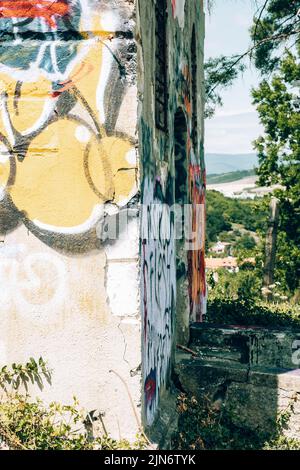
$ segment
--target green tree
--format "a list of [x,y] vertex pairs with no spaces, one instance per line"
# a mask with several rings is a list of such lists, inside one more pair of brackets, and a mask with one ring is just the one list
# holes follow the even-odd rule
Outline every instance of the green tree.
[[249,256],[253,255],[253,251],[256,247],[256,242],[254,238],[249,234],[245,233],[237,241],[235,245],[235,254],[243,253],[247,256]]
[[[300,0],[261,0],[255,13],[250,33],[253,42],[248,50],[239,55],[212,59],[205,66],[206,75],[207,117],[212,116],[216,106],[222,104],[220,90],[234,83],[234,80],[243,69],[243,65],[248,57],[254,59],[256,67],[269,80],[263,80],[258,89],[253,91],[253,98],[258,110],[265,133],[254,142],[259,155],[259,183],[267,186],[280,185],[273,193],[279,198],[281,207],[276,272],[277,279],[283,284],[283,288],[288,288],[299,297],[300,261],[300,204],[299,200],[300,188],[299,166],[300,100],[296,93],[300,80],[299,64],[300,46]],[[243,224],[247,230],[253,230],[253,219]],[[237,211],[226,211],[227,220],[233,222],[232,217]]]
[[230,57],[222,56],[214,58],[209,58],[204,65],[205,81],[206,106],[205,109],[205,117],[209,118],[213,116],[217,107],[222,106],[223,102],[221,94],[221,91],[231,86],[238,76],[240,72],[244,71],[245,67],[239,60],[239,56],[234,55]]
[[207,191],[207,239],[208,243],[214,242],[219,238],[225,241],[234,241],[241,236],[239,230],[232,230],[232,224],[237,224],[243,226],[246,230],[258,233],[265,233],[268,214],[268,210],[267,205],[262,204],[260,200],[241,200],[229,198],[214,190]]
[[299,52],[300,44],[300,0],[264,0],[254,17],[253,24],[251,31],[251,37],[253,41],[253,45],[251,53],[255,60],[256,67],[263,73],[268,73],[272,72],[280,66],[280,61],[282,53],[282,47],[287,48],[295,46]]
[[300,272],[300,104],[299,91],[296,86],[300,79],[300,72],[299,55],[286,51],[270,81],[263,80],[259,87],[253,91],[253,100],[264,128],[264,134],[257,139],[254,144],[258,153],[259,161],[258,175],[260,184],[265,186],[280,185],[272,192],[280,201],[280,218],[277,263],[277,277],[281,282],[284,278],[287,287],[292,291],[296,290],[299,286]]

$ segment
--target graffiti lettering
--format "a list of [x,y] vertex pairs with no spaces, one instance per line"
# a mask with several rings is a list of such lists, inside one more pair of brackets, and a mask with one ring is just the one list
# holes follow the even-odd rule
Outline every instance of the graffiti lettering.
[[174,314],[176,291],[176,279],[174,233],[174,217],[168,217],[166,210],[166,195],[171,191],[172,179],[168,181],[165,193],[158,179],[154,183],[147,177],[144,183],[143,203],[147,206],[148,201],[148,212],[144,211],[143,222],[146,226],[141,233],[148,235],[142,240],[143,254],[143,282],[142,286],[144,347],[145,400],[147,420],[150,424],[154,419],[161,387],[166,386],[171,365],[172,341],[174,326]]

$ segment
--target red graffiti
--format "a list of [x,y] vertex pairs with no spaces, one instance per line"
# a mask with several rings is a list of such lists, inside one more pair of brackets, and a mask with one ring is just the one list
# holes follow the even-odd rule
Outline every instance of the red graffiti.
[[192,80],[190,71],[188,65],[184,65],[182,69],[182,74],[183,82],[182,87],[183,85],[182,92],[185,109],[188,115],[191,116],[192,114],[191,92],[190,94],[191,87],[191,84]]
[[58,1],[42,0],[9,0],[5,1],[0,1],[0,18],[43,18],[52,29],[57,27],[55,17],[57,16],[62,17],[69,14],[69,5],[63,0]]
[[157,387],[156,380],[156,369],[151,369],[151,371],[147,378],[146,378],[144,387],[145,397],[146,402],[149,406],[152,403],[156,395],[156,385]]
[[[201,322],[203,313],[202,310],[202,303],[201,301],[206,295],[205,264],[205,239],[203,236],[203,246],[198,250],[192,250],[188,252],[188,266],[189,288],[190,305],[191,313],[194,315],[197,322]],[[190,196],[193,206],[193,214],[192,227],[193,233],[200,230],[205,231],[205,220],[202,221],[202,226],[197,228],[197,219],[195,210],[197,205],[205,204],[205,192],[201,180],[201,169],[199,165],[191,165],[189,169],[189,184]]]
[[176,0],[172,0],[172,10],[173,16],[174,18],[176,7]]

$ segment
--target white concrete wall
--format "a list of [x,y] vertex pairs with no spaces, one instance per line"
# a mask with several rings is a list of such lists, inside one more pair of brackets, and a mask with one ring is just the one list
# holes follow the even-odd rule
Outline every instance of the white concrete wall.
[[[46,384],[42,391],[36,387],[31,390],[33,396],[39,395],[46,401],[56,400],[68,404],[75,395],[87,412],[96,409],[105,411],[104,421],[108,430],[116,437],[135,437],[138,427],[127,389],[120,377],[125,381],[137,409],[140,404],[140,333],[138,243],[138,219],[132,217],[127,238],[118,241],[100,240],[103,216],[112,217],[136,197],[138,186],[138,164],[136,156],[136,115],[137,104],[133,42],[133,4],[122,0],[115,2],[87,0],[72,0],[66,5],[75,32],[71,33],[63,15],[56,13],[55,2],[51,2],[52,16],[48,13],[32,20],[27,26],[18,26],[18,13],[13,13],[5,20],[0,19],[0,35],[8,31],[12,33],[6,44],[10,54],[0,53],[0,74],[1,98],[0,131],[3,136],[0,157],[0,365],[42,357],[52,371],[52,384]],[[38,31],[41,38],[15,43],[13,33],[17,30],[18,35]]]

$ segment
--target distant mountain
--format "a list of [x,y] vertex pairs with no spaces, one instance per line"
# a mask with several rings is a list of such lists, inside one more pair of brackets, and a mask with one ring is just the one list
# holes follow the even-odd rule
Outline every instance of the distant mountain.
[[255,174],[254,168],[249,170],[244,170],[232,172],[228,172],[220,174],[208,174],[207,177],[207,183],[210,184],[217,184],[233,182],[238,181],[244,178],[245,178],[256,175]]
[[252,170],[258,163],[258,159],[256,153],[242,154],[222,154],[208,153],[205,157],[207,175],[214,175],[221,174],[238,171],[248,170]]

